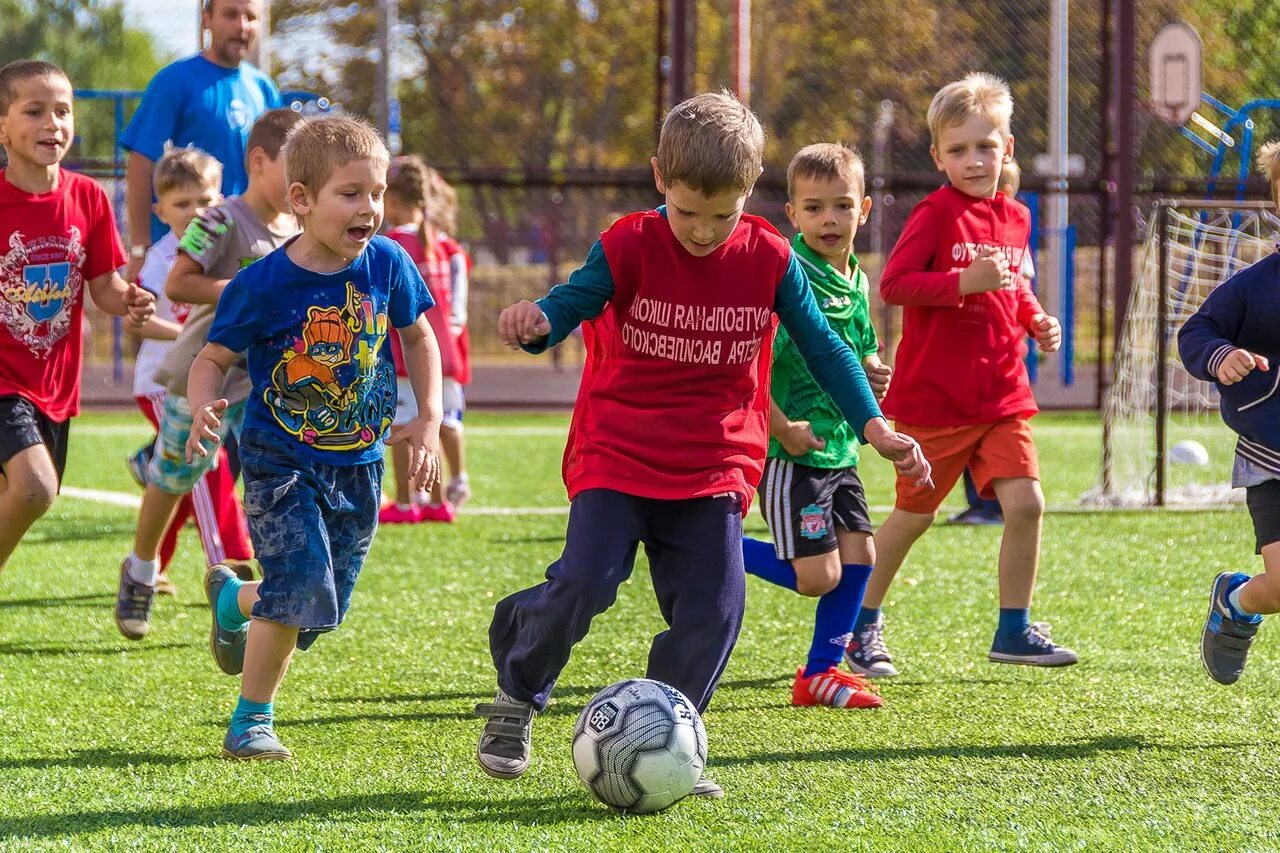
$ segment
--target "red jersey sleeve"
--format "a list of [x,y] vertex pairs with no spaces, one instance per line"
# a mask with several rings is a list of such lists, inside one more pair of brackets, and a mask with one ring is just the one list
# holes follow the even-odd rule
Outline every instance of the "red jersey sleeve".
[[127,260],[111,206],[105,193],[97,183],[89,179],[81,179],[83,183],[80,190],[89,221],[89,232],[85,237],[85,260],[82,273],[86,281],[120,268]]
[[933,271],[938,244],[940,214],[934,204],[926,199],[913,210],[898,241],[888,259],[880,280],[880,296],[886,303],[903,306],[944,306],[957,307],[963,303],[959,290],[959,271]]

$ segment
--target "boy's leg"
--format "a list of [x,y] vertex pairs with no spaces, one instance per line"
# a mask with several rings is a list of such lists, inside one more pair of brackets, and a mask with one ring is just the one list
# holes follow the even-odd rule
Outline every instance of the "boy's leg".
[[1041,541],[1044,500],[1038,479],[1024,478],[996,479],[992,484],[1005,513],[1005,527],[999,555],[999,599],[1001,609],[1029,609],[1033,598]]
[[58,492],[59,477],[53,460],[46,446],[42,443],[19,450],[0,464],[3,475],[0,479],[0,569],[2,569],[27,531],[52,505]]
[[274,729],[273,700],[287,670],[298,639],[298,627],[255,618],[249,626],[241,693],[225,738],[222,752],[224,757],[242,760],[285,760],[292,757],[290,752],[277,738]]
[[462,386],[456,379],[446,378],[444,382],[444,416],[441,432],[441,445],[450,475],[444,498],[458,509],[468,500],[471,494],[466,466],[463,421],[465,410],[465,394]]

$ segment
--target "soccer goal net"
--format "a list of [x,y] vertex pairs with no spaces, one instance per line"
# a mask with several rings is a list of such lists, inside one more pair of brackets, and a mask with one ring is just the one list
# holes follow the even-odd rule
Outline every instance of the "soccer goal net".
[[1098,484],[1084,498],[1084,503],[1102,506],[1211,506],[1243,498],[1229,488],[1235,438],[1220,420],[1215,385],[1192,378],[1182,366],[1177,349],[1177,331],[1221,282],[1275,250],[1280,234],[1280,223],[1267,203],[1162,200],[1154,204],[1146,230],[1116,358],[1114,376],[1103,409],[1103,464]]

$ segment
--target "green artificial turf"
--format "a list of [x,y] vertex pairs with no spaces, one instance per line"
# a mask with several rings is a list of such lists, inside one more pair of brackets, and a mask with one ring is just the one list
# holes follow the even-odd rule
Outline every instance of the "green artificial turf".
[[[276,703],[278,731],[298,757],[293,763],[234,764],[216,757],[239,685],[216,670],[209,656],[198,539],[188,531],[173,572],[182,597],[158,600],[149,637],[138,643],[121,638],[111,618],[117,566],[131,542],[132,510],[65,496],[28,536],[0,581],[0,848],[641,850],[1048,849],[1279,849],[1276,636],[1265,626],[1242,683],[1220,688],[1200,669],[1198,643],[1210,580],[1222,569],[1257,570],[1246,513],[1070,512],[1096,475],[1100,428],[1091,416],[1047,416],[1036,419],[1048,502],[1041,579],[1034,618],[1053,622],[1055,637],[1081,653],[1079,666],[1049,671],[993,665],[985,660],[995,622],[997,529],[936,527],[918,544],[886,603],[889,642],[903,675],[882,685],[886,706],[873,712],[790,708],[790,680],[808,645],[813,602],[749,578],[745,629],[706,720],[711,774],[729,793],[721,802],[687,800],[654,817],[621,817],[592,801],[573,773],[569,733],[588,696],[613,681],[643,674],[649,641],[662,627],[642,559],[612,610],[598,618],[561,678],[554,703],[534,724],[534,765],[518,782],[491,781],[474,763],[480,721],[469,714],[495,687],[485,632],[496,599],[538,581],[560,549],[565,521],[559,467],[565,417],[474,415],[468,421],[474,499],[455,526],[386,527],[379,532],[344,627],[297,657]],[[138,495],[120,460],[147,435],[137,415],[88,415],[74,424],[67,485]],[[888,465],[873,459],[862,466],[871,504],[892,503]],[[484,507],[541,510],[511,515],[479,514]],[[753,509],[748,526],[758,536],[764,527]]]

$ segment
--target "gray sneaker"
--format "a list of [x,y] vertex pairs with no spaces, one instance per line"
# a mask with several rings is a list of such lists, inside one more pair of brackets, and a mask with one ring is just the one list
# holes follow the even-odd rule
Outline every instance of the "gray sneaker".
[[477,750],[477,759],[483,771],[494,778],[510,779],[520,776],[528,767],[530,760],[531,724],[536,712],[534,706],[530,703],[515,700],[499,689],[493,702],[480,704],[475,707],[476,715],[488,718],[482,733]]
[[128,574],[129,557],[125,557],[120,566],[118,592],[115,610],[115,621],[122,635],[129,639],[140,640],[149,632],[149,617],[155,593],[155,587],[136,583]]
[[219,669],[229,675],[238,675],[243,671],[244,659],[247,636],[247,625],[236,631],[230,631],[221,627],[218,620],[218,600],[227,580],[236,577],[235,573],[225,565],[218,564],[209,568],[204,579],[204,586],[209,603],[212,626],[209,636],[210,650]]
[[292,754],[279,740],[274,731],[273,727],[267,724],[254,725],[242,734],[237,736],[229,729],[224,740],[222,754],[224,758],[244,761],[265,760],[288,760],[292,758]]
[[1239,578],[1248,576],[1226,572],[1218,575],[1212,587],[1209,611],[1202,634],[1201,657],[1205,669],[1214,680],[1222,684],[1231,684],[1236,682],[1242,674],[1250,646],[1262,621],[1261,615],[1252,620],[1243,620],[1235,618],[1227,601],[1227,595],[1232,588],[1242,582]]
[[722,787],[712,780],[704,775],[700,779],[695,785],[690,793],[691,796],[703,797],[710,799],[719,799],[724,798],[725,793]]
[[860,631],[855,633],[853,638],[846,647],[844,657],[847,664],[854,673],[869,678],[890,677],[899,675],[884,641],[884,618],[882,613],[874,622],[868,624]]

